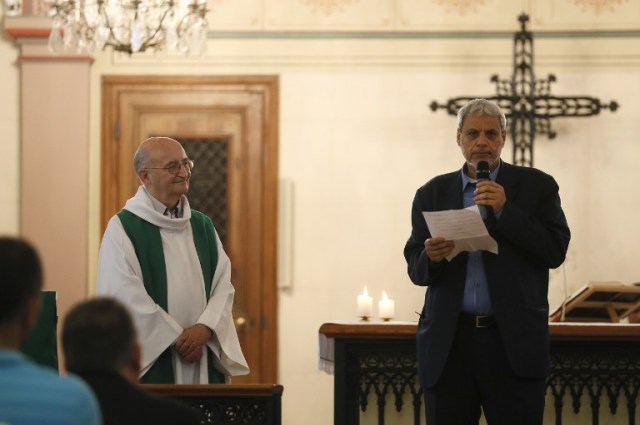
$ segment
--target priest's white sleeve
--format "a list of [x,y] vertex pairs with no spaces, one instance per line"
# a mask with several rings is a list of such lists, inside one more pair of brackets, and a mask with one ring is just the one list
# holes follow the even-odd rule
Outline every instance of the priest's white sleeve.
[[142,369],[141,376],[148,371],[160,354],[174,343],[183,330],[148,294],[144,286],[142,272],[132,243],[123,228],[119,218],[115,215],[109,222],[103,238],[100,250],[97,274],[97,295],[113,296],[127,306],[133,317],[139,340],[142,346]]
[[231,263],[216,232],[216,240],[218,252],[218,260],[212,284],[210,298],[204,311],[197,321],[211,328],[214,334],[212,338],[207,344],[214,352],[226,374],[232,376],[249,374],[249,368],[242,352],[232,315],[232,309],[235,291],[231,281]]

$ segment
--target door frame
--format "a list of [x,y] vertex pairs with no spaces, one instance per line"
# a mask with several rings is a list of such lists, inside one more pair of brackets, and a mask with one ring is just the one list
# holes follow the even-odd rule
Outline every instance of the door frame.
[[278,378],[277,261],[278,166],[279,80],[278,76],[192,76],[106,75],[102,77],[101,122],[101,186],[100,231],[102,235],[110,218],[122,208],[119,191],[120,172],[119,167],[120,144],[119,111],[119,96],[124,92],[132,90],[148,90],[153,91],[207,88],[215,87],[220,90],[242,90],[262,96],[263,102],[263,115],[261,119],[262,146],[261,171],[262,188],[261,233],[260,255],[262,271],[261,317],[262,337],[260,356],[262,379],[265,383],[276,383]]

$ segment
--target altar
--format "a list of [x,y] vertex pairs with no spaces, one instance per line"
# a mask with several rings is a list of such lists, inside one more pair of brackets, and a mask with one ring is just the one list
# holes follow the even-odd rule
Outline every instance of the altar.
[[[366,414],[370,417],[364,422],[382,425],[392,412],[402,413],[402,423],[417,425],[424,423],[424,412],[422,392],[417,379],[416,322],[333,322],[323,324],[319,330],[319,366],[323,371],[334,374],[334,425],[356,425],[361,423],[361,415]],[[550,323],[551,347],[551,373],[547,381],[547,394],[544,424],[560,424],[584,423],[609,425],[613,423],[633,425],[640,422],[637,409],[638,395],[640,388],[640,324],[564,323]],[[582,419],[575,419],[580,414]]]

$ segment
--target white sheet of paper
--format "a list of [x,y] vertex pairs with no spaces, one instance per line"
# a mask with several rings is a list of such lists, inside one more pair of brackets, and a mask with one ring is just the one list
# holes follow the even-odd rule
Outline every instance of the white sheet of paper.
[[483,222],[477,204],[464,209],[439,211],[431,212],[423,211],[424,217],[432,237],[444,237],[445,239],[454,241],[454,250],[446,257],[449,261],[462,251],[470,251],[485,250],[498,255],[498,244],[489,234]]

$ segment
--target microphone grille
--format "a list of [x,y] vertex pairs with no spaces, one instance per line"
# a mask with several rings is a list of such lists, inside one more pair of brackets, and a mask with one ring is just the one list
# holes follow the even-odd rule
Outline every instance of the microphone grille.
[[490,172],[489,165],[487,161],[481,161],[477,163],[476,176],[478,180],[488,180],[490,177]]

